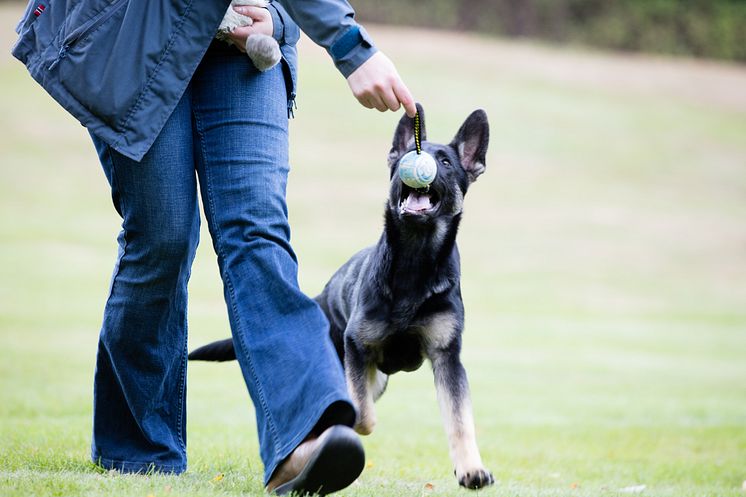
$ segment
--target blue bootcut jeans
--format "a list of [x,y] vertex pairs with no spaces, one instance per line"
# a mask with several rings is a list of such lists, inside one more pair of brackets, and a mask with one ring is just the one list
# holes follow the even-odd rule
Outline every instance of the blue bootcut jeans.
[[111,189],[113,202],[123,221],[118,239],[119,251],[106,304],[98,348],[94,387],[92,459],[103,467],[128,472],[161,471],[179,473],[186,469],[187,284],[199,237],[198,185],[218,262],[238,361],[255,408],[265,484],[277,466],[309,433],[335,423],[353,425],[355,413],[349,401],[342,368],[328,336],[328,322],[317,304],[298,289],[296,257],[291,247],[285,195],[288,166],[287,98],[281,65],[260,74],[242,52],[217,41],[209,49],[185,93],[148,154],[139,163],[127,158],[92,136]]

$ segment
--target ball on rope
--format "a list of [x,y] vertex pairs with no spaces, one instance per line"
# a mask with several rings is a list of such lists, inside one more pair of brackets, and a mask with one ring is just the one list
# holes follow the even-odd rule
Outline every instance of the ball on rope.
[[434,180],[437,174],[437,165],[434,158],[430,154],[423,152],[419,154],[415,151],[411,151],[402,157],[400,161],[398,170],[399,176],[403,183],[412,188],[417,189],[428,187]]

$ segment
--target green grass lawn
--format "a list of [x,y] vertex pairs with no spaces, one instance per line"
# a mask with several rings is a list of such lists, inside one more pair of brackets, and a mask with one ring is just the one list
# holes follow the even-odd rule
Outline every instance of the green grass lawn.
[[[460,238],[467,323],[463,357],[470,378],[480,448],[498,483],[479,494],[499,496],[622,496],[626,487],[645,485],[642,496],[746,496],[746,308],[746,68],[691,61],[585,53],[443,33],[370,28],[424,106],[431,139],[448,142],[470,110],[482,106],[491,118],[492,136],[487,171],[469,193]],[[251,406],[236,364],[194,364],[189,367],[188,428],[190,470],[180,476],[108,474],[89,463],[93,366],[98,329],[115,254],[118,219],[86,131],[54,104],[7,53],[19,7],[0,4],[0,84],[0,496],[134,496],[262,495],[261,469]],[[346,257],[379,237],[387,185],[386,157],[397,116],[359,108],[324,53],[304,41],[297,117],[292,123],[292,169],[289,199],[294,245],[299,256],[302,288],[314,295]],[[396,376],[379,404],[377,432],[364,440],[369,464],[359,481],[341,496],[468,495],[454,480],[429,368]],[[205,230],[190,284],[190,346],[229,335],[215,257]]]

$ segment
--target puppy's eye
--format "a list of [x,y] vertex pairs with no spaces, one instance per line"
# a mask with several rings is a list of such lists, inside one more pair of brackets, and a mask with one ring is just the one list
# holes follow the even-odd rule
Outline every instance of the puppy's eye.
[[444,158],[440,160],[444,166],[449,167],[451,166],[451,164],[449,160],[445,158]]

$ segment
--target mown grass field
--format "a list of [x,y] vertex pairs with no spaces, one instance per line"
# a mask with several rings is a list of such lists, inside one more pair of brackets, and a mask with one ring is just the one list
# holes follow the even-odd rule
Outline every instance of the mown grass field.
[[[470,378],[482,457],[499,482],[480,496],[622,496],[641,489],[644,496],[746,496],[746,316],[746,68],[699,62],[553,50],[546,47],[441,33],[371,27],[370,31],[395,61],[418,100],[424,104],[431,139],[447,142],[471,109],[485,107],[491,119],[492,137],[487,170],[469,193],[460,239],[467,320],[464,360]],[[118,220],[86,132],[47,97],[8,54],[19,7],[1,5],[0,84],[0,496],[149,496],[262,495],[261,473],[252,410],[236,364],[191,364],[188,382],[189,471],[181,476],[101,474],[89,461],[92,380],[97,332],[114,258]],[[398,116],[360,109],[325,54],[305,41],[302,47],[301,93],[292,127],[292,171],[289,200],[295,247],[300,259],[302,288],[314,295],[340,263],[379,235],[387,183],[385,159]],[[340,494],[355,497],[465,495],[453,477],[430,374],[427,367],[416,373],[395,376],[380,403],[378,431],[364,440],[369,463],[358,483]],[[190,346],[229,335],[215,257],[205,230],[190,284]]]

